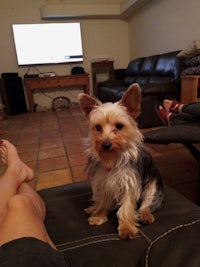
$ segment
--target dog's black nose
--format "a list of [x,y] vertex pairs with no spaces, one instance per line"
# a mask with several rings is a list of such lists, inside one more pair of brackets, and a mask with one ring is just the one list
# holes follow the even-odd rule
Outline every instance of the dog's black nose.
[[111,149],[112,145],[112,143],[108,141],[106,141],[102,143],[102,147],[105,151],[109,151]]

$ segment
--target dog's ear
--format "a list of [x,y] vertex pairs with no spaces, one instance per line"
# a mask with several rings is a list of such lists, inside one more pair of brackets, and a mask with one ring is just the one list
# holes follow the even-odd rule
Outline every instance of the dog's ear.
[[98,106],[102,104],[97,98],[89,96],[89,95],[82,93],[78,95],[78,100],[81,110],[85,113],[86,117],[88,117],[90,113],[95,106]]
[[119,102],[120,105],[122,105],[126,106],[127,109],[132,118],[136,118],[140,115],[141,103],[141,89],[139,85],[140,84],[135,83],[129,86],[129,87]]

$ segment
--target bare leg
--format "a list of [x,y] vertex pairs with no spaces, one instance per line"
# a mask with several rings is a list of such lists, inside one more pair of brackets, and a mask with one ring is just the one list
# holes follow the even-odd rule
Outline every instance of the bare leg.
[[46,214],[45,206],[43,201],[37,193],[29,186],[28,182],[33,179],[33,172],[26,164],[22,162],[18,155],[16,148],[12,144],[5,140],[3,140],[0,146],[0,150],[2,161],[7,165],[7,169],[4,174],[0,179],[0,245],[1,245],[15,239],[23,237],[33,237],[41,240],[47,243],[52,247],[55,248],[54,244],[50,239],[45,227],[44,223],[44,219]]
[[7,165],[7,168],[5,172],[1,178],[0,176],[0,220],[3,211],[7,205],[8,201],[12,196],[16,194],[19,186],[24,182],[28,182],[32,180],[33,180],[34,176],[33,172],[26,164],[22,162],[18,155],[16,148],[10,143],[6,140],[2,140],[0,144],[0,152],[1,158],[5,165]]

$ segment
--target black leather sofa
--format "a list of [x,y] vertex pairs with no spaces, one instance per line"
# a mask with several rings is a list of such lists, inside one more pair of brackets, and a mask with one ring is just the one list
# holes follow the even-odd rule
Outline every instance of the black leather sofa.
[[103,102],[114,102],[119,100],[127,89],[130,84],[137,83],[141,86],[142,92],[141,116],[138,119],[138,124],[140,128],[150,127],[162,124],[156,115],[155,106],[159,103],[165,98],[172,99],[180,99],[181,86],[180,79],[180,75],[184,67],[182,58],[176,56],[179,51],[171,52],[147,57],[137,58],[131,61],[125,71],[125,76],[123,80],[113,79],[115,80],[110,80],[100,83],[97,89],[97,98]]
[[115,213],[111,214],[108,222],[100,226],[90,226],[87,221],[87,216],[83,209],[88,206],[91,200],[91,192],[88,181],[76,183],[39,191],[47,206],[47,215],[45,223],[51,237],[56,245],[58,250],[63,254],[66,260],[66,266],[87,267],[165,267],[173,266],[176,267],[194,267],[200,266],[200,255],[199,251],[200,245],[200,207],[191,202],[168,187],[165,187],[165,198],[162,208],[155,213],[156,220],[153,224],[140,226],[139,234],[132,240],[122,240],[118,238],[117,231],[117,221]]

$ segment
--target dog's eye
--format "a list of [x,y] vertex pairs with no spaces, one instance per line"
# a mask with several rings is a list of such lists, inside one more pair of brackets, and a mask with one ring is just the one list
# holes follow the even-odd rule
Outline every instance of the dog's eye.
[[117,123],[116,125],[116,129],[121,130],[123,128],[123,124],[121,123]]
[[101,131],[102,129],[101,125],[97,124],[95,127],[97,131]]

